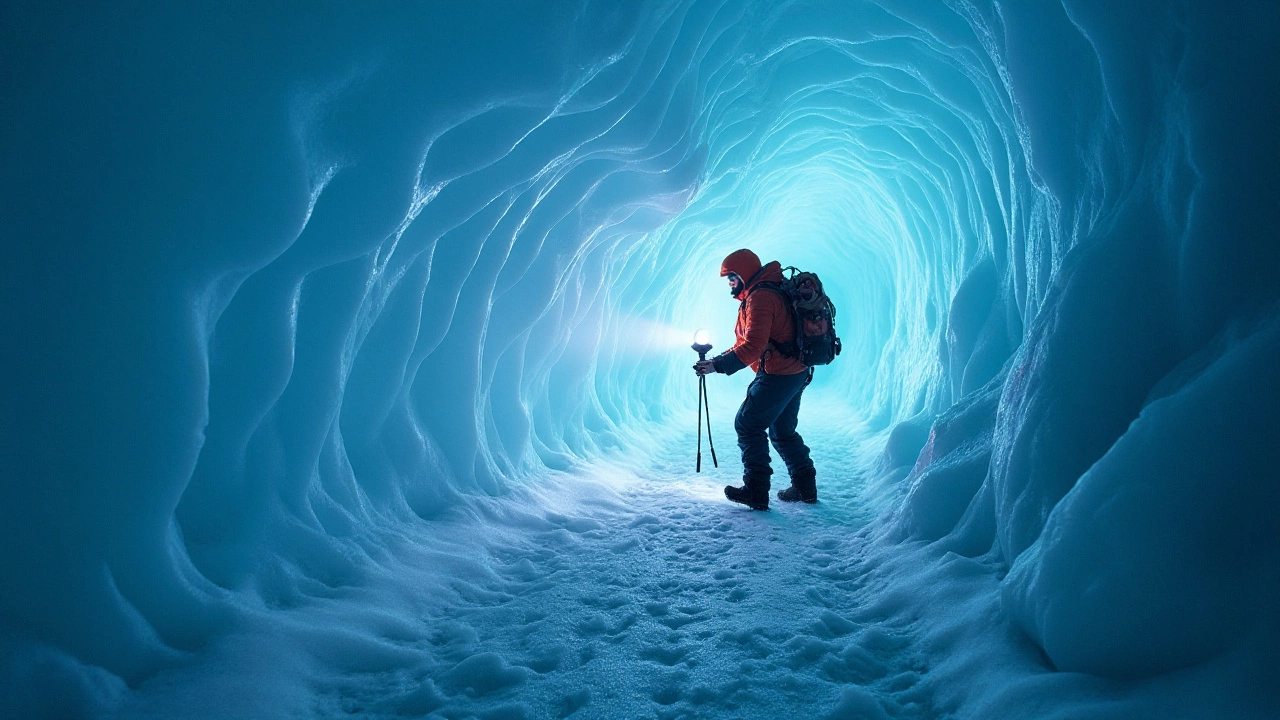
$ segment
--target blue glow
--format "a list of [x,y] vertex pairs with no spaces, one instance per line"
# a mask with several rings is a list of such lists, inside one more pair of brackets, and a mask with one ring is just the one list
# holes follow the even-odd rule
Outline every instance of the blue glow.
[[[1264,716],[1280,704],[1269,670],[1280,664],[1280,490],[1274,481],[1280,351],[1279,143],[1280,8],[1272,3],[788,0],[482,1],[398,6],[108,5],[89,11],[24,3],[0,27],[0,66],[5,67],[0,234],[4,239],[0,519],[0,716],[40,717],[300,717],[731,717],[793,713],[870,718],[1093,716],[1220,717],[1225,696],[1239,717]],[[732,425],[750,372],[706,382],[719,466],[693,473],[697,392],[690,338],[728,349],[738,306],[718,272],[722,258],[739,247],[822,276],[845,350],[806,390],[801,428],[816,450],[822,503],[742,515],[719,492],[739,471]]]

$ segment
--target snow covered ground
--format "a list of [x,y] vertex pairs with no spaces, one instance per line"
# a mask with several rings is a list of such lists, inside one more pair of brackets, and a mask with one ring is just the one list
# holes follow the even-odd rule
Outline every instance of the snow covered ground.
[[291,607],[245,609],[240,627],[185,667],[148,680],[121,709],[122,717],[530,717],[800,717],[934,717],[929,696],[919,682],[928,660],[913,649],[910,629],[871,613],[860,546],[867,541],[863,488],[848,456],[838,453],[859,430],[834,426],[808,432],[821,475],[821,502],[815,506],[775,503],[770,513],[756,513],[727,502],[721,492],[740,467],[725,413],[719,415],[718,471],[704,448],[705,472],[694,474],[692,435],[672,427],[656,442],[667,447],[640,467],[626,468],[627,454],[526,486],[500,498],[484,499],[388,544],[381,571],[341,588],[317,585]]
[[[770,513],[755,513],[724,500],[721,487],[737,480],[739,464],[728,421],[733,405],[715,394],[720,468],[714,469],[704,444],[704,473],[695,475],[692,432],[671,426],[591,465],[534,479],[498,498],[472,498],[442,518],[360,541],[372,557],[362,577],[327,583],[299,580],[300,594],[240,608],[235,628],[208,648],[132,690],[116,685],[110,692],[120,718],[733,718],[899,719],[957,717],[1115,718],[1170,717],[1266,717],[1265,699],[1238,694],[1264,670],[1227,660],[1152,680],[1126,683],[1051,670],[1046,658],[1000,610],[1001,563],[992,558],[967,558],[926,543],[900,542],[879,509],[888,501],[864,473],[867,463],[847,448],[868,446],[865,428],[816,396],[806,404],[801,423],[819,469],[821,502],[815,506],[773,503]],[[1207,697],[1197,689],[1209,683],[1224,694]]]

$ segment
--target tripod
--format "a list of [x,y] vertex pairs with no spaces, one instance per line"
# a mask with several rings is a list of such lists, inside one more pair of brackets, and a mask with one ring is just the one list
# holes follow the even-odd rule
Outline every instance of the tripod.
[[[698,439],[696,469],[697,473],[701,471],[701,442],[702,420],[704,408],[706,409],[706,421],[708,442],[714,466],[718,469],[718,465],[711,434],[711,428],[709,416],[709,405],[707,400],[705,375],[699,375],[698,422]],[[695,342],[691,348],[699,354],[700,361],[706,360],[706,354],[711,348],[711,344],[700,344]]]

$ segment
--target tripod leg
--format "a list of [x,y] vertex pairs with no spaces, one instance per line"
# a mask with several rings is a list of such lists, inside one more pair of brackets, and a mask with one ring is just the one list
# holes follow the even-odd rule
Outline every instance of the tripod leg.
[[705,385],[705,376],[702,377],[701,394],[703,405],[706,409],[706,417],[708,441],[714,465],[718,469],[718,463],[712,439],[710,418],[709,411],[709,402],[707,396]]
[[702,419],[703,401],[704,397],[703,390],[704,377],[699,376],[699,381],[698,422],[698,443],[697,448],[696,471],[700,473],[701,469],[701,439]]

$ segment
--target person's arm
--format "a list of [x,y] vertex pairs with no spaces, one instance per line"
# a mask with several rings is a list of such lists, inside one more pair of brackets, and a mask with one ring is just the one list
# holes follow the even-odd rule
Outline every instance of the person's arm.
[[723,353],[715,357],[711,360],[715,372],[731,375],[746,366],[731,348]]
[[716,372],[731,374],[747,366],[753,361],[759,360],[768,344],[770,331],[772,327],[775,308],[773,303],[764,300],[764,296],[751,296],[747,301],[745,317],[744,340],[714,359]]

